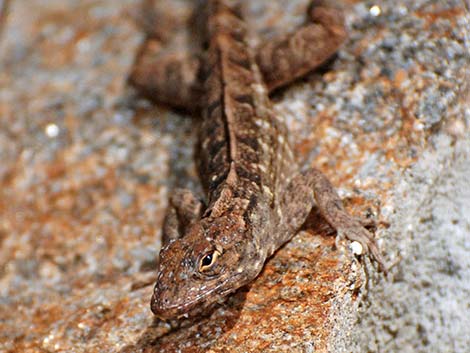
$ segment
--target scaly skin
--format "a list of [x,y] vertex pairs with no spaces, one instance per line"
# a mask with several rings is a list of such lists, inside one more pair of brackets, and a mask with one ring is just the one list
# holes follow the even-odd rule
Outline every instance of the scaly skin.
[[[381,259],[371,234],[354,218],[345,211],[339,197],[326,177],[314,168],[300,174],[287,140],[285,123],[273,114],[263,79],[267,79],[269,89],[274,89],[307,72],[323,58],[332,54],[344,37],[341,11],[324,1],[315,1],[309,11],[316,24],[309,24],[296,33],[264,47],[255,55],[247,44],[245,24],[238,13],[228,6],[227,1],[209,0],[207,4],[207,27],[208,49],[201,75],[204,94],[203,105],[203,118],[199,140],[198,170],[207,195],[207,207],[187,190],[177,190],[172,197],[164,226],[164,246],[160,253],[158,276],[151,302],[151,308],[154,314],[163,319],[200,315],[231,293],[252,281],[261,271],[266,260],[281,246],[293,237],[302,225],[315,204],[325,218],[337,231],[351,240],[358,240],[381,264]],[[332,39],[330,43],[318,45],[327,53],[319,54],[310,49],[302,49],[309,60],[294,52],[306,46],[309,38],[321,38],[327,32]],[[267,70],[272,65],[274,73]]]

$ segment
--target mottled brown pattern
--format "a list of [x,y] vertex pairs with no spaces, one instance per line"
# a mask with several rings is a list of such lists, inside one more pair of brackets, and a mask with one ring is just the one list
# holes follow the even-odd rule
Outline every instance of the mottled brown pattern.
[[344,17],[340,9],[340,5],[333,1],[316,0],[311,3],[308,13],[311,22],[302,28],[293,33],[282,38],[269,42],[260,48],[257,57],[257,62],[263,75],[264,80],[269,90],[271,91],[291,81],[304,75],[331,57],[346,38],[346,34],[344,26]]
[[[328,179],[314,168],[299,174],[287,139],[285,123],[273,114],[262,77],[268,78],[268,87],[273,89],[304,74],[333,53],[344,38],[343,17],[337,6],[325,1],[314,1],[309,11],[314,24],[308,24],[297,32],[269,46],[264,46],[258,54],[258,64],[247,42],[247,30],[238,10],[234,11],[227,1],[209,0],[203,13],[207,15],[207,51],[200,77],[204,93],[202,101],[204,108],[199,140],[198,167],[202,183],[207,193],[206,207],[186,190],[178,190],[172,198],[164,226],[164,246],[161,251],[157,279],[151,304],[152,311],[161,318],[168,319],[184,315],[195,316],[205,312],[212,306],[242,286],[250,282],[259,274],[267,258],[296,234],[315,204],[325,218],[339,233],[349,239],[359,241],[381,265],[381,258],[372,236],[359,222],[345,211],[341,201]],[[171,73],[162,73],[163,78],[184,76],[172,71],[185,66],[174,64],[165,66]],[[178,81],[166,79],[169,85],[178,85]],[[180,86],[189,83],[181,79]],[[154,98],[165,96],[159,93]],[[314,39],[320,43],[310,43]]]

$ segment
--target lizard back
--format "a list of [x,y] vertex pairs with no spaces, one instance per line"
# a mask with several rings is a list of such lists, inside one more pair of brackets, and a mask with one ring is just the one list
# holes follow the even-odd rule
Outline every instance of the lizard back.
[[248,199],[254,194],[263,194],[268,202],[273,203],[276,192],[281,161],[292,164],[292,156],[286,138],[286,129],[283,123],[277,120],[272,113],[270,103],[252,52],[247,42],[247,31],[246,26],[240,15],[222,1],[213,0],[208,2],[208,38],[210,38],[205,70],[208,73],[204,83],[206,96],[199,141],[199,171],[203,185],[209,196],[209,209],[214,201],[218,199],[223,188],[227,183],[236,184],[235,193],[239,198]]

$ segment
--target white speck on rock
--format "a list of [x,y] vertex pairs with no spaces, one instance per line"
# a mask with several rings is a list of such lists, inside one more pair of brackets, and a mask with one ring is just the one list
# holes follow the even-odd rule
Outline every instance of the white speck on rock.
[[55,138],[59,135],[60,131],[59,126],[54,123],[50,123],[46,125],[45,130],[45,134],[50,138]]
[[350,245],[351,250],[353,253],[353,254],[358,256],[363,254],[363,248],[362,244],[357,241],[353,241]]

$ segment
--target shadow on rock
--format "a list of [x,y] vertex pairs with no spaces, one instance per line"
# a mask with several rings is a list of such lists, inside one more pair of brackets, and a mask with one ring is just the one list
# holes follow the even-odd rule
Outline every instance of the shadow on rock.
[[237,321],[244,305],[249,286],[240,289],[233,295],[228,298],[227,302],[218,306],[211,311],[208,316],[182,320],[164,321],[155,318],[152,324],[142,334],[136,343],[125,347],[120,351],[121,353],[140,352],[171,352],[175,351],[188,352],[200,352],[205,351],[218,341],[220,338],[230,331]]

